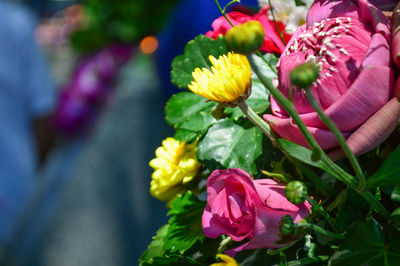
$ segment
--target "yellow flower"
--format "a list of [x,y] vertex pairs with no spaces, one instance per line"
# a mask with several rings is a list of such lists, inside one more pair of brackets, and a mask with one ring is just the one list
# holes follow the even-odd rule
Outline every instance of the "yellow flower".
[[251,68],[246,56],[239,54],[229,52],[227,55],[222,55],[217,59],[210,55],[209,59],[212,64],[211,71],[205,67],[201,69],[197,68],[192,73],[194,80],[188,87],[193,92],[210,100],[227,103],[236,101],[240,97],[247,98],[249,93],[249,89],[251,85]]
[[156,158],[150,161],[149,165],[156,170],[152,173],[152,178],[150,192],[152,196],[162,201],[170,201],[175,198],[176,195],[185,191],[185,190],[181,185],[190,182],[196,175],[201,164],[197,161],[196,154],[196,143],[192,144],[187,144],[174,139],[175,138],[167,138],[162,142],[162,146],[156,149]]
[[218,254],[217,257],[223,261],[219,263],[214,263],[209,266],[239,266],[235,259],[227,255],[223,254]]

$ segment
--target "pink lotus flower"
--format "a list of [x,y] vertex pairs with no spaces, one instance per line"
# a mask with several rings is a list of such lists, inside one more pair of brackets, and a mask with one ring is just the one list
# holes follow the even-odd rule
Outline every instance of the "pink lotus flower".
[[[372,149],[384,140],[393,130],[400,115],[400,108],[397,100],[391,101],[394,76],[391,64],[391,44],[392,38],[390,24],[382,12],[365,0],[338,1],[316,0],[310,9],[307,18],[307,23],[296,31],[287,46],[277,66],[280,91],[288,97],[290,88],[290,71],[296,66],[308,61],[316,62],[320,67],[320,77],[311,88],[314,95],[327,115],[334,121],[345,137],[348,137],[348,143],[353,152],[360,154]],[[309,103],[303,91],[293,87],[293,103],[306,125],[323,149],[330,149],[338,146],[337,140],[320,119]],[[271,99],[272,116],[268,114],[263,117],[281,137],[307,147],[308,145],[298,128],[284,110],[272,97]],[[383,112],[377,112],[384,107]]]
[[[227,13],[227,16],[234,25],[242,24],[246,22],[251,20],[255,20],[259,22],[263,25],[265,34],[264,38],[264,42],[260,50],[265,53],[271,53],[275,52],[281,54],[285,47],[281,40],[276,28],[274,22],[268,19],[267,11],[270,7],[266,7],[262,9],[255,15],[249,15],[239,12],[235,11]],[[218,38],[219,34],[225,35],[228,30],[232,28],[228,21],[222,16],[215,20],[212,24],[213,31],[207,31],[206,36],[214,39]],[[281,32],[284,32],[285,27],[282,23],[278,22],[278,26]],[[286,33],[284,33],[283,37],[286,42],[290,39],[291,35]]]
[[279,222],[283,216],[290,215],[296,223],[305,218],[310,212],[310,206],[307,202],[297,205],[290,203],[286,198],[284,194],[285,186],[277,183],[271,179],[267,179],[253,180],[248,173],[240,169],[229,169],[225,170],[214,170],[207,182],[207,204],[202,217],[202,225],[204,234],[208,237],[215,238],[223,234],[230,236],[235,241],[241,241],[245,239],[250,239],[247,243],[226,252],[228,255],[232,256],[237,252],[247,249],[269,248],[273,249],[288,245],[289,243],[280,239],[279,233]]

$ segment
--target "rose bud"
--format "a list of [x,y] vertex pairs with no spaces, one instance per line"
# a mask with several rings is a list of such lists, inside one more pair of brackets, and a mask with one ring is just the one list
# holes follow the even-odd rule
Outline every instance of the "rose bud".
[[233,241],[241,241],[248,239],[249,241],[231,250],[225,252],[232,257],[237,252],[248,249],[270,248],[273,249],[289,245],[293,240],[293,238],[281,238],[280,228],[280,222],[283,216],[287,215],[291,216],[295,223],[304,219],[310,212],[310,204],[306,202],[296,205],[288,201],[284,195],[285,185],[278,183],[271,179],[265,179],[253,180],[248,173],[240,169],[214,170],[207,181],[207,204],[202,217],[202,225],[204,234],[210,238],[216,238],[223,234],[231,237]]
[[226,34],[225,38],[229,47],[235,52],[243,54],[246,54],[257,51],[263,43],[264,39],[264,31],[263,27],[259,22],[255,21],[249,21],[234,27],[229,30]]

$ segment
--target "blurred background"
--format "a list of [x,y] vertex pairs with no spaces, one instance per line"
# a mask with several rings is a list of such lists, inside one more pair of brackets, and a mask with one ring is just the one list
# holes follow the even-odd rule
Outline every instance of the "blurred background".
[[[152,170],[148,165],[161,141],[174,133],[164,120],[164,107],[169,96],[178,91],[169,81],[171,60],[177,55],[181,54],[186,43],[194,37],[211,29],[211,22],[220,15],[213,0],[91,0],[81,1],[59,0],[36,0],[14,1],[0,0],[0,116],[0,265],[58,266],[91,265],[138,265],[138,259],[159,227],[167,222],[165,203],[160,202],[150,196],[149,191]],[[256,6],[257,0],[249,0],[244,4]],[[230,1],[219,1],[223,5]]]

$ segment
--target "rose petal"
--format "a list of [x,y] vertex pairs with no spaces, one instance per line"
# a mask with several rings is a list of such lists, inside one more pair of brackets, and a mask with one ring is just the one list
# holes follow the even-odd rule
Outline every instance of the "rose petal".
[[254,181],[255,187],[260,198],[264,206],[266,206],[275,210],[279,210],[286,211],[295,212],[299,210],[299,206],[295,205],[287,200],[284,192],[285,188],[285,185],[281,185],[271,179],[259,179]]

